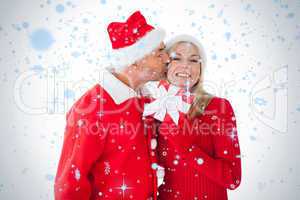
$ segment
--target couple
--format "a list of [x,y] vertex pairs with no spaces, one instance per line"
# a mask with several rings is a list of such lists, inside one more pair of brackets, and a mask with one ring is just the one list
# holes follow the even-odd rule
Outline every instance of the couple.
[[[130,16],[126,22],[114,22],[109,24],[108,31],[114,53],[115,63],[113,70],[104,70],[100,82],[90,89],[77,101],[67,113],[66,118],[67,122],[65,130],[64,141],[56,175],[54,188],[56,200],[71,200],[100,199],[115,200],[119,199],[148,200],[152,199],[169,200],[198,200],[202,199],[215,200],[227,200],[227,189],[233,190],[239,186],[241,179],[241,165],[239,144],[236,129],[236,123],[233,110],[228,100],[211,95],[202,90],[203,71],[206,61],[202,45],[192,36],[176,37],[164,46],[164,31],[155,28],[148,24],[142,14],[138,11]],[[145,106],[150,105],[153,99],[140,94],[141,88],[152,81],[158,82],[157,87],[163,87],[167,89],[173,87],[186,90],[192,94],[190,99],[185,95],[181,95],[186,103],[191,103],[187,112],[180,112],[176,122],[168,115],[161,121],[156,120],[153,116],[143,116]],[[157,181],[158,165],[164,168],[164,181],[158,189]]]

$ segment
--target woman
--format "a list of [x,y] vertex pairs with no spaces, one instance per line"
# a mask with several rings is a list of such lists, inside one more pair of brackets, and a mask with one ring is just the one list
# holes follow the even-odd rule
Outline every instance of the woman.
[[234,112],[229,101],[223,98],[217,97],[208,93],[202,88],[203,82],[203,73],[206,62],[205,53],[200,43],[193,37],[187,35],[183,35],[175,38],[166,45],[171,59],[168,67],[167,76],[167,80],[171,85],[175,85],[180,88],[186,88],[190,92],[196,94],[192,104],[187,115],[181,112],[179,117],[178,124],[175,124],[171,117],[167,115],[158,127],[158,148],[157,146],[159,164],[165,168],[165,174],[163,182],[159,189],[159,194],[158,198],[161,200],[198,200],[202,199],[215,200],[227,200],[227,189],[234,190],[240,185],[241,179],[241,165],[239,143],[236,128],[236,124]]

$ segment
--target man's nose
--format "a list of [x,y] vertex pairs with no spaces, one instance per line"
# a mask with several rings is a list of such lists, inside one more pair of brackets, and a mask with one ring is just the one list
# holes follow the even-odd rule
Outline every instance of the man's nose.
[[170,61],[169,55],[165,52],[163,52],[162,55],[162,59],[165,64],[169,63]]

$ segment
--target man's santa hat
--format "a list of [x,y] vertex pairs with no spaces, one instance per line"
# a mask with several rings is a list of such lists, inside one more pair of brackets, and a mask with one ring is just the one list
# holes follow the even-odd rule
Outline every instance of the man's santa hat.
[[165,31],[161,29],[156,29],[152,26],[147,23],[145,18],[139,11],[135,11],[125,22],[113,22],[109,24],[107,29],[110,39],[112,46],[112,58],[113,56],[112,64],[113,64],[112,68],[116,70],[120,70],[123,68],[132,64],[136,61],[142,58],[146,55],[150,53],[156,48],[158,47],[160,43],[164,40],[165,35]]

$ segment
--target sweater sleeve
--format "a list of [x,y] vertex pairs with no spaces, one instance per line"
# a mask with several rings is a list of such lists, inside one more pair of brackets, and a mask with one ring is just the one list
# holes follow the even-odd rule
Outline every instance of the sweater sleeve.
[[97,88],[94,87],[83,95],[72,107],[66,115],[66,122],[63,146],[62,149],[55,179],[54,190],[56,200],[85,200],[90,199],[92,190],[89,178],[89,173],[95,162],[100,156],[103,150],[105,138],[105,133],[103,125],[97,116],[97,111],[99,108],[99,102],[97,99]]
[[220,122],[213,134],[214,156],[210,156],[199,147],[194,147],[189,149],[187,158],[188,162],[192,166],[198,171],[204,174],[211,179],[220,185],[228,189],[233,190],[237,188],[240,184],[241,180],[241,164],[239,143],[237,133],[236,122],[234,112],[228,100],[224,99],[224,101],[221,101],[221,110],[219,114]]

